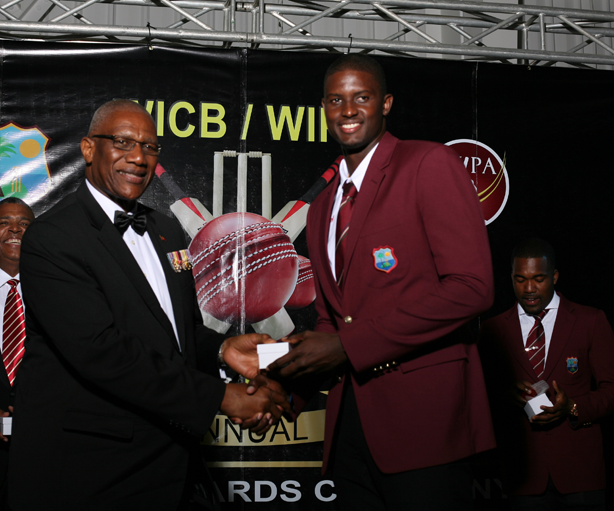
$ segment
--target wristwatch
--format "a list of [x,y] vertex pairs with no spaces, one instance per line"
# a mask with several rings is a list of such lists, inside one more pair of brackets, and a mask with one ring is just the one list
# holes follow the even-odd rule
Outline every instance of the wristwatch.
[[223,342],[220,346],[218,353],[218,364],[220,368],[224,369],[228,367],[229,366],[225,363],[222,352],[222,348],[224,343]]

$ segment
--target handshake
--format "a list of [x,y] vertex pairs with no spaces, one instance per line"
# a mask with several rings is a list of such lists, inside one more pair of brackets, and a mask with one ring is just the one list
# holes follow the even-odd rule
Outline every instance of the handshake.
[[256,434],[261,435],[265,433],[285,415],[288,419],[293,420],[292,411],[288,395],[280,383],[262,374],[259,369],[257,346],[261,344],[276,343],[269,335],[252,333],[226,339],[220,348],[220,358],[235,371],[249,379],[249,383],[229,383],[226,387],[226,391],[219,410],[229,417],[233,423],[240,425],[242,429],[249,429]]
[[305,331],[283,339],[292,345],[292,350],[269,364],[264,375],[259,370],[257,348],[258,344],[268,344],[276,342],[265,334],[248,334],[226,339],[221,348],[221,355],[225,363],[250,380],[249,385],[241,384],[229,384],[220,410],[242,427],[251,429],[255,434],[263,434],[285,414],[290,417],[294,417],[287,395],[283,388],[272,376],[285,382],[313,380],[317,383],[322,378],[347,370],[350,363],[337,333]]

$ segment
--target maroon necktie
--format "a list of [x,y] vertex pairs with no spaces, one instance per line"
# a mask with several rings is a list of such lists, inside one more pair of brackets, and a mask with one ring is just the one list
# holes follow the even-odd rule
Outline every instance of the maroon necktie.
[[337,277],[337,285],[341,288],[344,275],[344,255],[346,240],[353,208],[358,191],[350,180],[343,185],[343,194],[337,218],[336,235],[335,266]]
[[539,315],[531,316],[535,318],[535,322],[528,336],[525,350],[538,379],[541,377],[545,369],[545,360],[546,356],[545,341],[545,334],[542,322],[543,319],[548,312],[548,309],[544,309]]
[[4,310],[2,355],[8,378],[12,386],[18,369],[24,352],[25,330],[25,320],[22,300],[17,290],[18,280],[13,279],[6,282],[10,287],[5,304]]

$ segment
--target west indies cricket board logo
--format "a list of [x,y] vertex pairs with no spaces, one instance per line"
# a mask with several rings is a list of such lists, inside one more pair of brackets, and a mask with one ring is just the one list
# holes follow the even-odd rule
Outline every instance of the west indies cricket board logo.
[[25,128],[11,122],[0,126],[0,199],[11,196],[23,199],[30,203],[47,192],[50,185],[50,174],[45,153],[49,138],[36,127]]
[[496,152],[486,145],[478,141],[467,139],[458,139],[445,143],[458,153],[477,191],[486,225],[494,221],[504,209],[509,195],[509,181],[505,163],[505,155],[503,161]]

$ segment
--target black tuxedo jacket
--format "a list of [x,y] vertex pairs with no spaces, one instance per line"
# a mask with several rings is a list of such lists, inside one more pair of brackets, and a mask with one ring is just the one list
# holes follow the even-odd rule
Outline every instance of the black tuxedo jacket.
[[27,314],[26,353],[19,372],[9,470],[9,498],[13,510],[170,510],[177,508],[185,482],[190,450],[197,445],[197,438],[206,432],[223,398],[225,386],[221,379],[195,370],[198,344],[214,355],[221,341],[201,325],[191,272],[174,273],[165,254],[186,247],[182,230],[174,221],[150,209],[147,213],[147,230],[165,270],[181,347],[179,351],[172,326],[122,237],[83,183],[80,188],[34,222],[24,237],[21,253],[21,275]]
[[[6,499],[6,478],[8,463],[8,456],[10,441],[8,442],[0,442],[0,510],[6,509],[4,507]],[[6,371],[3,363],[0,360],[0,410],[7,411],[9,405],[12,405],[14,396],[13,389],[10,385]],[[4,309],[3,304],[0,304],[0,317],[3,317]]]
[[[9,382],[4,363],[0,363],[0,410],[7,411],[9,405],[12,405],[14,396],[13,389]],[[0,306],[0,317],[3,317],[4,308]],[[0,353],[1,356],[1,350]]]

